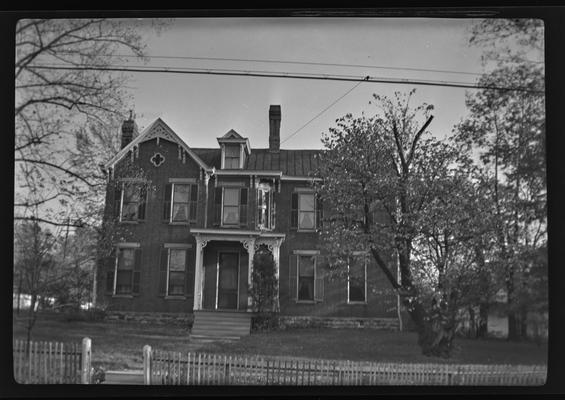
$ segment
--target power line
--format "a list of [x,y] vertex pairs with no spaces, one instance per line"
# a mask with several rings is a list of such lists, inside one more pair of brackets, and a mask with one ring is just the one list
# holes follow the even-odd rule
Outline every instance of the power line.
[[[294,136],[313,121],[321,115],[330,108],[360,85],[363,81],[360,81],[345,93],[320,112],[306,123],[282,141],[281,141],[280,145],[287,141]],[[367,75],[366,79],[369,78]]]
[[[435,72],[466,75],[480,76],[482,73],[463,71],[435,69],[401,67],[389,67],[376,65],[366,64],[329,63],[300,61],[276,60],[252,59],[229,58],[217,57],[204,57],[182,56],[169,56],[147,55],[146,58],[159,59],[197,60],[216,61],[251,62],[256,63],[292,64],[301,65],[329,66],[363,68],[390,70],[398,70],[422,72]],[[139,58],[138,56],[117,54],[115,55],[105,55],[108,57],[131,58]]]
[[544,91],[528,89],[521,87],[503,87],[492,85],[477,85],[470,83],[440,81],[382,78],[362,78],[349,75],[324,75],[277,72],[264,72],[237,70],[191,69],[168,68],[116,67],[111,66],[103,67],[93,67],[35,65],[26,67],[32,69],[57,70],[86,70],[120,72],[168,73],[211,75],[238,76],[280,78],[323,80],[332,81],[350,81],[354,82],[365,81],[373,83],[403,84],[433,86],[438,86],[460,88],[526,92],[533,93],[543,94]]

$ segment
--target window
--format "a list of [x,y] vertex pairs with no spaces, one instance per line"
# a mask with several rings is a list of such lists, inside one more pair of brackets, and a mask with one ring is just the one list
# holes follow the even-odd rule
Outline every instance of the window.
[[294,229],[306,231],[313,231],[321,228],[322,218],[322,205],[321,201],[314,192],[309,191],[299,192],[292,193],[291,200],[291,229]]
[[112,292],[115,295],[128,295],[139,292],[140,264],[140,250],[135,243],[128,245],[122,245],[125,247],[118,247],[116,257],[115,268],[112,274],[108,276],[110,281]]
[[168,279],[167,292],[168,295],[184,295],[186,266],[186,249],[169,249]]
[[314,193],[300,193],[298,196],[298,228],[308,230],[315,228],[315,218]]
[[147,192],[145,184],[138,182],[125,181],[121,183],[120,187],[116,189],[115,194],[116,215],[119,215],[119,220],[122,222],[131,222],[145,219],[145,207]]
[[165,191],[164,216],[164,220],[170,222],[178,222],[183,223],[192,222],[196,222],[197,214],[198,186],[196,184],[174,183],[166,185]]
[[274,193],[268,184],[260,184],[258,189],[257,206],[257,227],[260,229],[275,229],[275,214]]
[[366,302],[366,256],[358,255],[350,258],[348,266],[348,303],[362,303]]
[[224,225],[230,225],[239,224],[239,206],[240,188],[224,188],[223,214],[223,221],[222,221]]
[[299,302],[318,302],[323,301],[324,293],[324,274],[318,262],[319,251],[315,250],[296,250],[290,255],[289,292],[291,298]]
[[160,274],[159,283],[159,295],[163,296],[180,297],[188,296],[192,294],[193,276],[194,269],[189,267],[189,263],[194,260],[194,255],[190,244],[180,243],[165,243],[163,248],[161,248]]
[[299,272],[298,279],[298,300],[314,300],[314,291],[315,269],[315,256],[308,256],[300,255],[298,261],[298,268]]
[[226,145],[224,149],[224,169],[239,169],[240,167],[241,145]]

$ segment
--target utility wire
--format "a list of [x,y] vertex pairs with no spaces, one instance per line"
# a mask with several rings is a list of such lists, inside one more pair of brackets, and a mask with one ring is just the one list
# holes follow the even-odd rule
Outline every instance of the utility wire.
[[[326,111],[351,92],[359,86],[364,80],[359,82],[338,98],[328,106],[325,108],[315,116],[294,132],[282,141],[281,141],[280,145],[287,141],[294,136],[313,121],[320,116]],[[365,79],[365,80],[369,78],[369,76],[368,75]]]
[[341,75],[325,75],[273,72],[264,72],[237,70],[192,69],[191,70],[183,69],[164,68],[116,67],[111,66],[101,67],[92,66],[92,67],[35,65],[26,67],[30,69],[57,70],[84,70],[126,72],[165,73],[212,75],[237,76],[282,78],[322,80],[333,81],[350,81],[354,82],[363,81],[374,83],[403,84],[433,86],[453,87],[457,88],[478,89],[527,92],[531,93],[544,94],[545,91],[529,89],[522,87],[503,87],[492,85],[477,85],[470,83],[438,81],[383,78],[361,78],[353,76]]
[[[389,67],[376,65],[364,64],[329,63],[316,62],[298,61],[276,60],[252,59],[227,58],[215,57],[203,57],[181,56],[168,56],[148,55],[144,57],[152,59],[167,59],[190,60],[224,61],[262,63],[285,64],[307,65],[324,66],[350,67],[357,68],[367,68],[389,70],[398,70],[422,72],[435,72],[466,75],[480,76],[483,73],[435,69],[401,67]],[[115,55],[105,55],[106,57],[125,58],[139,58],[138,56],[130,55],[117,54]]]

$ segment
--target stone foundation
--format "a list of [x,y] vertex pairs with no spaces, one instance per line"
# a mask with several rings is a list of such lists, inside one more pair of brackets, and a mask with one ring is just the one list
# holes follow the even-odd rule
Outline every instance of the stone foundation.
[[366,318],[344,317],[322,317],[300,316],[279,316],[279,329],[298,328],[344,328],[367,329],[387,330],[398,331],[399,329],[399,323],[397,318]]
[[148,312],[137,312],[115,311],[107,311],[105,320],[116,322],[134,322],[143,324],[147,324],[178,325],[191,327],[193,322],[194,316],[192,313],[170,313]]

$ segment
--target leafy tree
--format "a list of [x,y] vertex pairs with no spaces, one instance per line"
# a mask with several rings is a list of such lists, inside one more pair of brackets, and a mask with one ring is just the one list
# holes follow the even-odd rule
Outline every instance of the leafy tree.
[[53,285],[57,282],[60,277],[57,272],[56,265],[53,255],[53,250],[56,243],[56,236],[48,230],[42,229],[37,221],[26,221],[15,226],[14,267],[16,280],[19,285],[19,292],[29,294],[31,301],[26,318],[27,342],[31,340],[32,330],[36,322],[38,303],[41,299],[47,297]]
[[[507,308],[509,323],[509,340],[525,336],[528,309],[527,280],[533,265],[532,255],[543,253],[546,245],[547,206],[546,202],[544,72],[543,63],[543,28],[542,22],[535,20],[496,20],[482,20],[472,28],[470,43],[482,46],[485,50],[483,61],[488,70],[481,76],[479,83],[486,86],[494,84],[514,88],[518,90],[497,90],[485,89],[467,94],[466,104],[471,114],[455,128],[455,140],[464,148],[476,155],[477,164],[481,167],[487,185],[488,195],[484,198],[490,208],[490,214],[494,224],[494,246],[489,257],[502,271],[505,291],[507,295]],[[547,297],[547,289],[543,284],[537,286],[541,297]],[[543,256],[534,259],[542,260]]]
[[[406,95],[396,93],[394,99],[373,95],[379,112],[376,116],[353,118],[350,114],[338,120],[338,128],[331,128],[323,138],[326,151],[320,157],[318,175],[324,180],[317,187],[327,209],[333,214],[325,217],[322,234],[325,252],[329,255],[331,275],[342,273],[352,252],[368,250],[393,287],[401,297],[416,326],[423,353],[427,355],[446,356],[450,355],[458,310],[476,290],[477,259],[472,247],[478,245],[483,230],[489,228],[478,223],[481,219],[476,202],[476,184],[467,177],[472,172],[470,160],[461,157],[459,149],[446,142],[439,141],[425,131],[431,120],[432,105],[423,104],[412,109],[409,103],[414,91]],[[396,262],[401,272],[397,280]]]
[[275,300],[275,296],[278,282],[275,274],[276,266],[272,254],[268,251],[260,249],[255,254],[253,261],[253,269],[251,278],[252,282],[249,292],[251,297],[254,310],[259,313],[270,312],[274,310],[276,305]]

